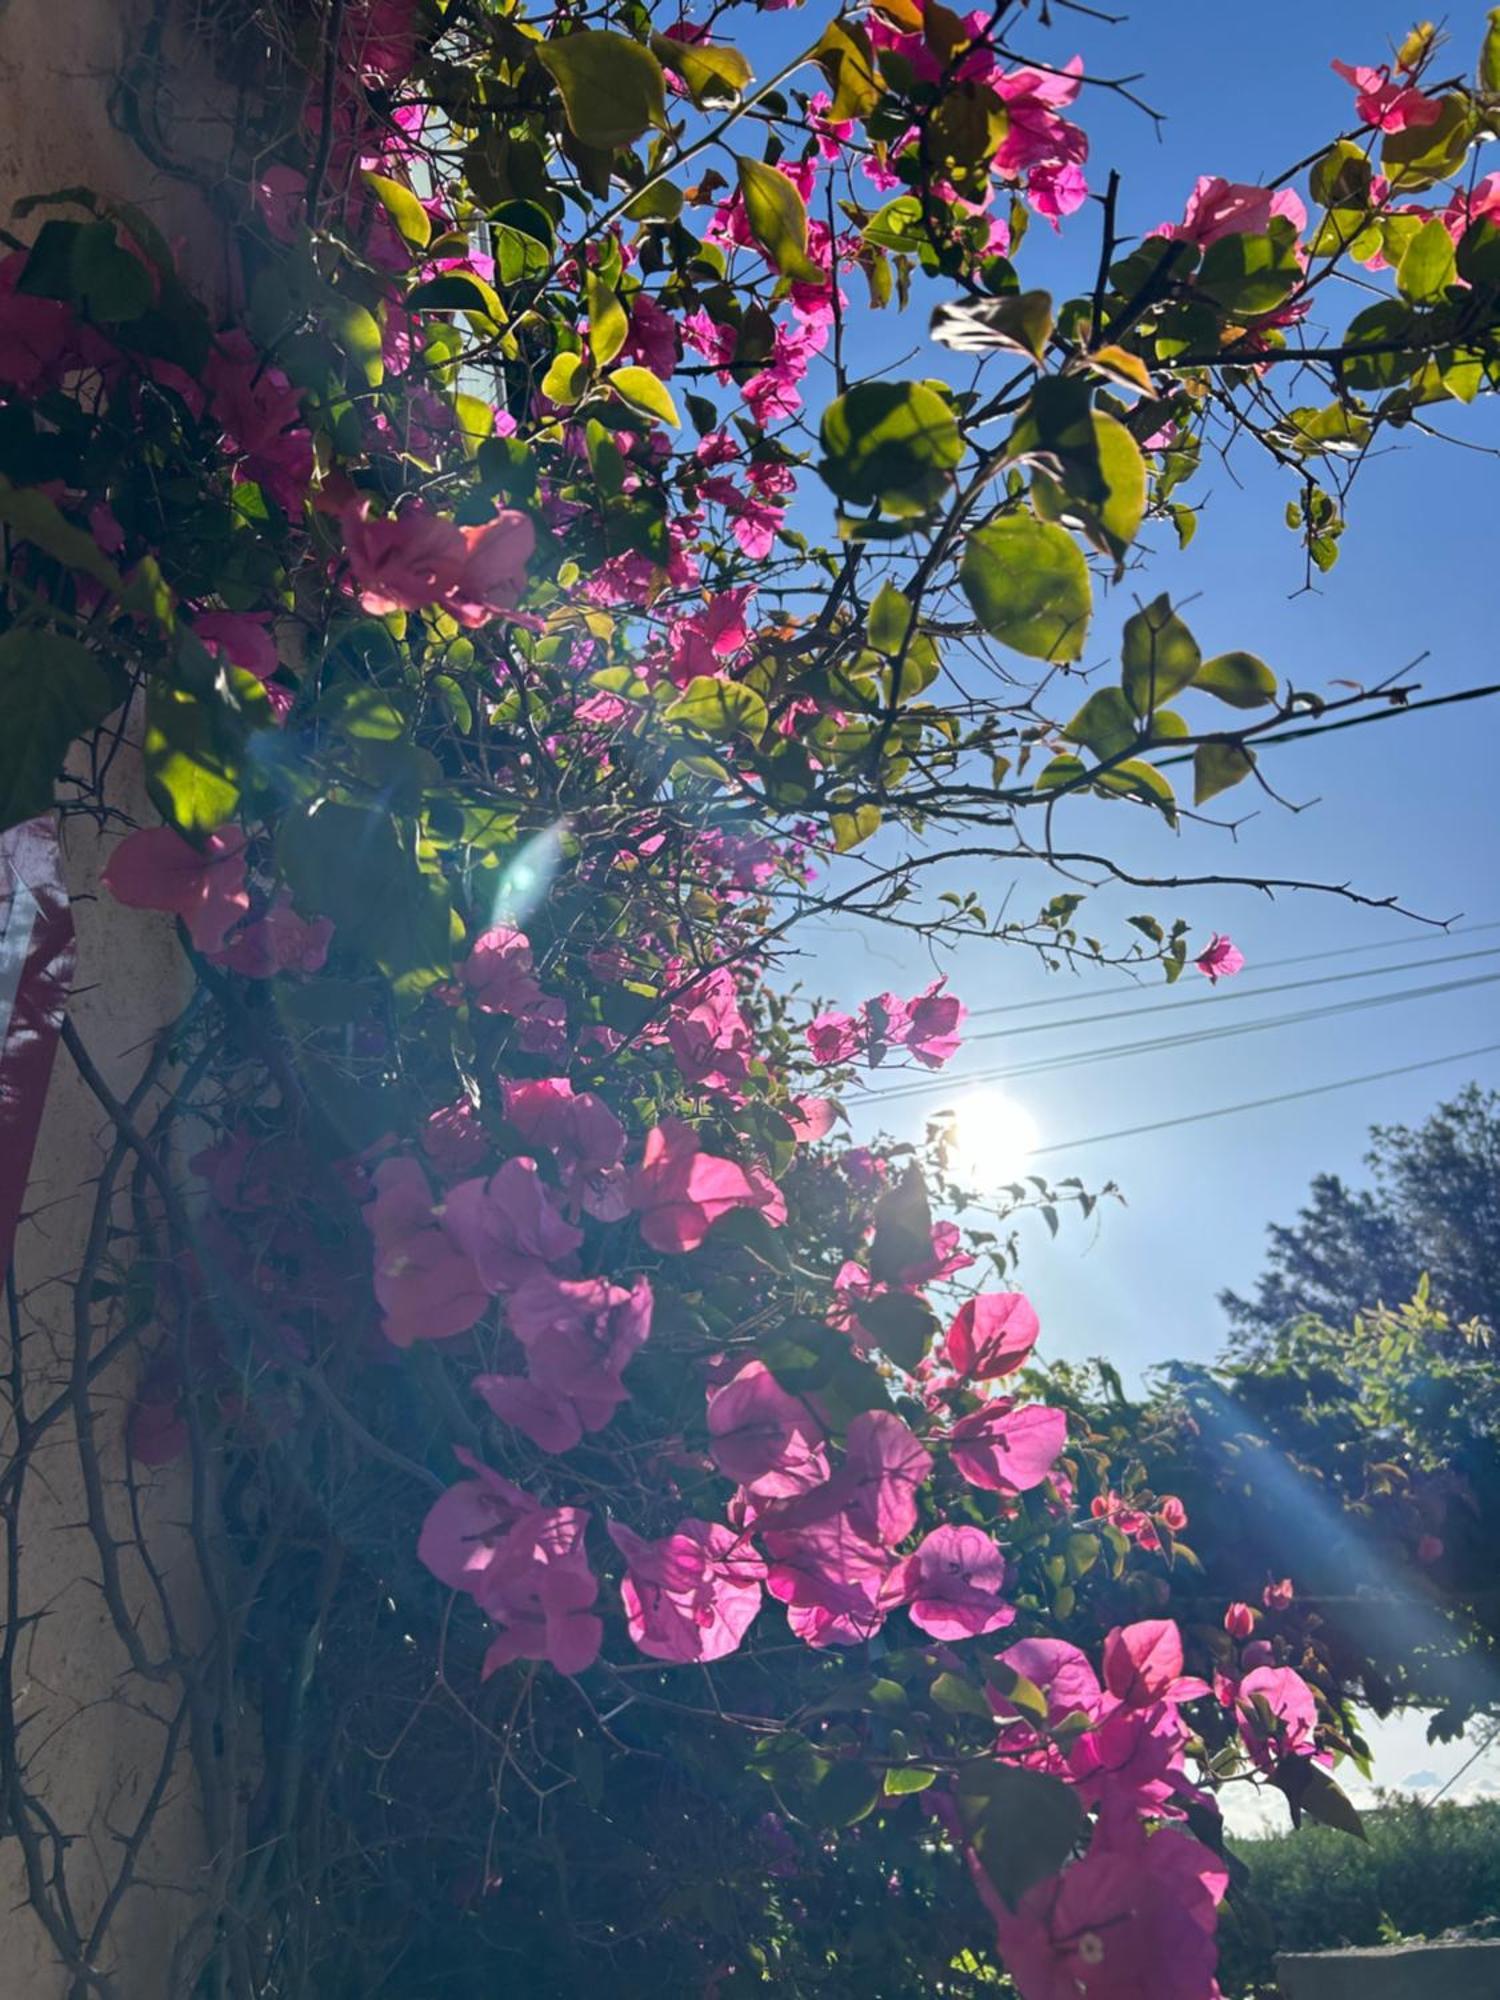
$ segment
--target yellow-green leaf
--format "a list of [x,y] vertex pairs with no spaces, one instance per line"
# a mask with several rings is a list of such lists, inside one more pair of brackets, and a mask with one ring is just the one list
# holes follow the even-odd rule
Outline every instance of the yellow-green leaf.
[[1029,657],[1068,663],[1082,655],[1092,608],[1092,588],[1085,559],[1071,537],[1061,528],[1024,513],[1002,518],[968,537],[960,570],[960,584],[977,617],[994,637]]
[[462,311],[485,318],[498,327],[506,325],[507,316],[498,294],[489,282],[473,272],[451,271],[420,284],[407,295],[405,304],[414,311]]
[[588,271],[585,281],[585,300],[589,321],[589,346],[596,364],[603,367],[616,358],[629,336],[629,319],[617,293],[593,271]]
[[587,386],[589,374],[589,361],[584,355],[564,351],[556,355],[544,375],[540,385],[543,396],[560,407],[570,407],[580,400]]
[[874,834],[881,824],[881,812],[877,806],[865,804],[852,811],[834,811],[830,813],[830,827],[833,834],[836,851],[842,853],[850,851]]
[[671,70],[682,79],[693,102],[700,107],[737,103],[753,75],[750,61],[739,51],[731,47],[703,42],[678,41],[668,36],[653,33],[650,46],[664,67]]
[[800,195],[790,180],[771,165],[743,156],[737,156],[739,183],[750,231],[783,276],[813,284],[825,281],[825,273],[807,256],[808,216]]
[[1258,657],[1242,651],[1233,651],[1215,657],[1204,663],[1193,678],[1192,685],[1214,695],[1231,706],[1242,709],[1251,709],[1274,702],[1277,690],[1276,675]]
[[415,251],[426,249],[431,241],[432,229],[431,219],[414,192],[399,182],[374,172],[364,171],[363,179],[387,213],[404,242]]
[[1213,739],[1198,745],[1194,753],[1194,803],[1200,805],[1241,782],[1256,768],[1254,753],[1243,745],[1228,739]]
[[882,100],[884,89],[867,32],[858,21],[842,18],[831,21],[812,53],[835,91],[828,115],[835,123],[866,118]]
[[116,596],[124,586],[119,572],[99,548],[91,534],[67,521],[50,499],[38,489],[13,486],[0,477],[0,522],[64,565],[88,575]]
[[681,421],[671,394],[664,383],[647,368],[633,365],[615,371],[608,379],[608,385],[628,404],[639,412],[676,428]]
[[627,37],[600,29],[566,35],[538,45],[535,53],[557,83],[570,129],[582,144],[608,152],[633,144],[652,126],[665,130],[665,82],[660,64],[647,48]]
[[740,735],[757,742],[769,724],[768,710],[760,695],[744,684],[709,675],[696,677],[664,713],[666,723],[714,740]]
[[1194,681],[1201,667],[1201,653],[1188,627],[1174,612],[1167,596],[1163,593],[1126,621],[1122,641],[1123,689],[1135,713],[1144,716]]
[[363,377],[368,387],[379,387],[383,379],[383,345],[380,325],[372,313],[365,307],[352,300],[341,300],[336,303],[331,316],[334,331],[340,346]]

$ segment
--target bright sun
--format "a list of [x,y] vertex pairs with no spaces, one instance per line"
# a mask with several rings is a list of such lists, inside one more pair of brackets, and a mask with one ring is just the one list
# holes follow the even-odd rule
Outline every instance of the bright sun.
[[976,1090],[959,1099],[953,1114],[950,1166],[955,1179],[983,1196],[1020,1178],[1028,1170],[1031,1153],[1040,1141],[1037,1124],[1025,1107],[1000,1091]]

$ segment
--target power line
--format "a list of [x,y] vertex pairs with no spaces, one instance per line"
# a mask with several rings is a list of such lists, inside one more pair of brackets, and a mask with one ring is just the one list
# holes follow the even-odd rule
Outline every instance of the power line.
[[1236,1022],[1148,1040],[1117,1043],[1097,1049],[1056,1054],[1027,1063],[993,1068],[872,1091],[865,1095],[887,1102],[982,1084],[1084,1067],[1096,1062],[1195,1046],[1209,1042],[1343,1016],[1495,983],[1500,973],[1494,972],[1347,1001],[1275,1015],[1260,1021]]
[[1377,1081],[1387,1080],[1456,1062],[1469,1060],[1500,1051],[1500,1042],[1430,1058],[1376,1072],[1200,1112],[1030,1149],[1030,1158],[1070,1151],[1086,1146],[1150,1134],[1187,1125],[1324,1095]]
[[[1239,978],[1250,981],[1264,972],[1355,955],[1366,951],[1388,949],[1392,940],[1387,939],[1258,962],[1246,968]],[[1028,1000],[970,1009],[968,1019],[978,1019],[1031,1010],[1056,1004],[1057,996],[1050,994]],[[1500,920],[1444,928],[1432,935],[1432,943],[1500,929]],[[1110,997],[1119,994],[1143,995],[1150,990],[1139,981],[1128,981],[1098,989],[1090,998]]]
[[989,1029],[965,1038],[965,1047],[988,1041],[1127,1020],[1136,1021],[1164,1012],[1192,1010],[1211,1005],[1220,1007],[1274,995],[1392,975],[1409,970],[1422,971],[1500,955],[1500,945],[1442,957],[1403,961],[1389,965],[1318,975],[1308,979],[1278,982],[1261,988],[1237,987],[1225,992],[1214,991],[1194,997],[1160,1000],[1143,1007],[1106,1009],[1089,1015],[1072,1015],[1059,1020],[1024,1024],[1010,1028]]
[[[1262,748],[1388,720],[1420,711],[1489,697],[1500,693],[1500,683],[1457,691],[1416,701],[1393,701],[1388,707],[1327,722],[1313,722],[1303,727],[1278,731],[1252,740],[1253,747],[1257,752]],[[1160,766],[1176,765],[1190,761],[1195,753],[1188,751],[1158,760]]]
[[1285,1013],[1259,1021],[1228,1023],[1146,1041],[1118,1043],[1098,1049],[1062,1053],[1022,1064],[990,1068],[867,1092],[865,1100],[877,1097],[886,1103],[962,1088],[1083,1067],[1099,1061],[1185,1048],[1246,1034],[1301,1025],[1494,983],[1500,973],[1488,973],[1330,1005]]

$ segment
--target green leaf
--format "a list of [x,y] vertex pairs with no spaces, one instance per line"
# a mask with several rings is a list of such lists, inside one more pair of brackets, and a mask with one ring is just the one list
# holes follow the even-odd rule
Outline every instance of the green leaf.
[[1232,651],[1217,656],[1204,663],[1194,676],[1191,685],[1212,694],[1222,701],[1238,709],[1250,709],[1274,703],[1277,692],[1276,676],[1258,657],[1242,651]]
[[807,256],[808,216],[799,192],[789,179],[774,167],[746,156],[736,156],[740,190],[750,231],[782,276],[815,285],[826,281],[826,273]]
[[401,238],[414,251],[424,250],[432,239],[432,223],[430,217],[415,193],[409,188],[390,178],[368,170],[361,175],[364,181],[388,215]]
[[937,1776],[937,1770],[911,1765],[888,1769],[885,1774],[884,1789],[887,1796],[898,1797],[920,1793],[931,1787]]
[[173,685],[156,675],[148,683],[142,749],[148,790],[164,817],[187,834],[205,834],[222,825],[234,812],[240,797],[240,771],[245,744],[253,728],[270,725],[270,706],[260,682],[237,669],[219,667],[188,639],[179,651],[179,669],[186,674],[195,670],[200,686]]
[[748,685],[711,676],[696,677],[665,712],[664,719],[670,725],[716,741],[744,735],[757,742],[768,726],[769,718],[764,699]]
[[325,915],[334,921],[340,946],[368,960],[403,992],[418,992],[451,972],[450,906],[441,881],[418,866],[410,829],[377,808],[322,800],[286,816],[277,839],[277,860],[299,910],[306,915]]
[[535,52],[558,86],[570,130],[584,145],[608,152],[633,144],[652,126],[665,130],[665,84],[661,66],[649,50],[627,36],[591,29],[539,44]]
[[817,469],[838,498],[857,505],[879,504],[886,512],[899,516],[924,515],[942,496],[963,453],[962,441],[950,403],[933,388],[921,382],[872,381],[856,386],[828,407],[821,422],[820,439],[825,456]]
[[1202,664],[1200,650],[1189,629],[1176,615],[1164,593],[1125,622],[1122,645],[1122,685],[1135,714],[1143,716],[1170,699],[1194,680]]
[[1054,321],[1051,294],[1042,290],[1031,290],[998,298],[944,303],[934,309],[929,327],[933,338],[961,353],[1013,352],[1023,354],[1040,365],[1052,333]]
[[139,320],[152,305],[153,289],[150,274],[140,258],[120,246],[114,224],[104,220],[86,223],[55,219],[45,222],[29,252],[17,287],[24,293],[65,300],[90,319],[105,325]]
[[1133,437],[1114,417],[1092,409],[1090,387],[1077,378],[1045,377],[1035,385],[1008,442],[1010,455],[1039,467],[1032,494],[1039,511],[1049,520],[1074,522],[1105,552],[1121,557],[1139,530],[1146,509],[1147,468]]
[[633,365],[618,369],[608,377],[608,384],[629,406],[643,414],[663,422],[674,428],[680,427],[681,420],[669,390],[648,368]]
[[1297,231],[1288,218],[1276,216],[1265,234],[1234,234],[1222,237],[1207,248],[1194,284],[1229,314],[1243,319],[1271,311],[1284,302],[1303,275],[1297,253]]
[[36,489],[14,487],[0,477],[0,522],[65,566],[87,574],[116,596],[124,589],[120,573],[99,548],[90,534],[68,522],[48,497]]
[[617,293],[592,270],[585,277],[585,303],[589,321],[589,347],[595,363],[602,368],[616,358],[629,336],[629,319]]
[[653,32],[649,45],[665,69],[671,70],[683,80],[694,103],[699,107],[734,104],[741,97],[753,74],[750,62],[740,51],[731,47],[703,42],[684,42]]
[[13,626],[0,637],[0,810],[0,832],[52,808],[54,782],[72,742],[99,724],[124,700],[130,687],[124,672],[67,636],[33,627]]
[[879,1283],[899,1283],[902,1272],[931,1255],[931,1212],[923,1177],[918,1169],[909,1168],[900,1181],[877,1199],[874,1210],[875,1232],[868,1259],[871,1276]]
[[1092,587],[1085,558],[1063,528],[1022,513],[999,519],[968,537],[960,570],[960,584],[973,611],[990,634],[1027,657],[1063,662],[1077,661],[1083,651],[1092,609]]
[[367,387],[379,387],[384,377],[382,332],[379,323],[368,309],[354,301],[340,299],[330,312],[331,327],[338,344],[363,378]]
[[1397,279],[1399,289],[1406,298],[1418,302],[1440,301],[1456,277],[1456,247],[1443,221],[1435,217],[1422,225],[1413,236],[1400,261]]
[[982,1692],[971,1682],[959,1674],[944,1671],[937,1676],[932,1683],[929,1692],[931,1700],[948,1714],[975,1716],[990,1723],[994,1721],[993,1711]]
[[957,1779],[956,1802],[963,1833],[993,1886],[1013,1908],[1029,1887],[1060,1871],[1084,1832],[1085,1813],[1074,1791],[1056,1778],[1022,1768],[1008,1767],[986,1757],[963,1766]]
[[419,284],[406,296],[405,305],[413,311],[462,311],[482,316],[498,327],[506,325],[507,314],[494,287],[476,273],[452,271]]
[[1490,10],[1478,64],[1477,75],[1481,88],[1490,93],[1500,93],[1500,7]]
[[879,827],[883,818],[879,807],[865,803],[851,812],[834,810],[830,812],[829,823],[837,853],[849,852],[874,834]]
[[1252,751],[1239,743],[1223,739],[1212,739],[1197,745],[1194,754],[1194,803],[1199,806],[1241,782],[1254,771],[1256,761]]
[[923,1299],[903,1291],[892,1291],[877,1295],[861,1302],[855,1314],[860,1324],[885,1354],[909,1374],[915,1370],[939,1329],[939,1321]]
[[1275,1773],[1273,1781],[1287,1796],[1295,1826],[1300,1826],[1304,1816],[1363,1840],[1367,1839],[1361,1815],[1332,1777],[1311,1757],[1286,1758]]
[[[1046,1725],[1050,1711],[1047,1697],[1037,1685],[999,1658],[984,1661],[983,1670],[987,1681],[1004,1700],[1039,1727]],[[1085,1537],[1090,1543],[1096,1555],[1098,1546],[1093,1537]]]
[[562,351],[555,355],[543,376],[540,385],[542,395],[560,407],[570,407],[578,402],[586,391],[590,371],[587,357],[577,353]]
[[813,1791],[807,1809],[807,1817],[817,1826],[836,1828],[855,1824],[868,1816],[880,1799],[882,1788],[881,1776],[860,1761],[841,1760],[831,1764]]
[[1135,746],[1141,741],[1142,725],[1134,713],[1123,691],[1117,688],[1105,688],[1097,691],[1087,699],[1061,733],[1069,740],[1080,743],[1101,760],[1112,759]]
[[1381,149],[1381,166],[1391,183],[1393,192],[1407,193],[1430,187],[1434,182],[1448,178],[1460,169],[1475,134],[1475,118],[1468,98],[1456,92],[1440,100],[1443,108],[1436,123],[1425,126],[1411,125],[1400,131],[1385,133]]
[[867,618],[867,638],[872,648],[888,657],[896,657],[907,640],[911,627],[912,607],[909,599],[890,582],[882,584],[870,606]]
[[840,18],[830,22],[811,54],[833,87],[833,100],[827,116],[834,122],[865,119],[880,102],[886,91],[865,26],[851,18]]
[[1308,182],[1313,198],[1321,207],[1363,209],[1368,203],[1372,177],[1370,161],[1364,149],[1350,140],[1339,140],[1312,168]]
[[1093,781],[1098,790],[1121,795],[1131,795],[1159,808],[1170,824],[1176,823],[1176,799],[1170,781],[1157,769],[1143,760],[1133,759],[1093,774]]

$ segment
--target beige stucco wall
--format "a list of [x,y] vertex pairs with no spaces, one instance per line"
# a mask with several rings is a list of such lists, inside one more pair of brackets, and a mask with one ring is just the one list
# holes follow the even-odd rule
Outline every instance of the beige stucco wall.
[[[27,1785],[68,1840],[60,1862],[80,1929],[91,1929],[158,1772],[181,1687],[135,1675],[100,1590],[99,1552],[87,1529],[76,1429],[65,1421],[50,1432],[24,1487],[20,1603],[0,1606],[7,1621],[22,1616],[16,1671]],[[190,182],[159,173],[109,118],[110,96],[123,65],[139,54],[153,7],[130,0],[0,0],[0,220],[9,226],[15,199],[79,184],[139,205],[177,245],[186,274],[210,297],[225,295],[225,248],[209,207]],[[68,2000],[91,1993],[117,2000],[169,2000],[172,1951],[199,1909],[209,1852],[190,1758],[176,1756],[154,1833],[87,1975],[60,1966],[55,1944],[29,1907],[20,1847],[0,1822],[0,1995],[6,2000]],[[58,1054],[16,1252],[23,1376],[33,1410],[67,1382],[74,1355],[74,1286],[108,1141],[105,1119],[64,1051]],[[112,1090],[128,1094],[159,1033],[186,1001],[185,970],[168,921],[121,908],[95,892],[111,840],[81,818],[66,825],[66,865],[79,939],[78,982],[70,1016]],[[123,1482],[122,1429],[137,1371],[128,1359],[95,1382],[89,1402],[125,1594],[140,1617],[142,1644],[155,1659],[163,1645],[162,1619],[134,1544]],[[144,1508],[148,1539],[191,1639],[204,1629],[184,1521],[189,1511],[185,1477],[174,1468],[153,1477]],[[180,70],[163,112],[207,151],[215,140],[214,86]],[[154,819],[141,794],[138,766],[128,754],[115,761],[114,802],[143,821]],[[95,1345],[113,1332],[120,1302],[102,1299],[90,1311]],[[0,1463],[14,1450],[15,1432],[0,1396]],[[0,1324],[0,1369],[9,1367],[9,1330]]]

